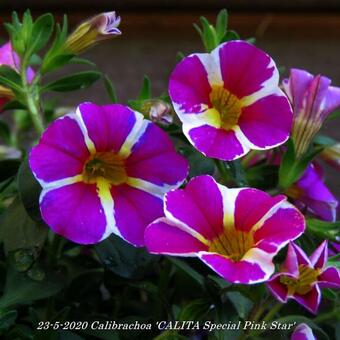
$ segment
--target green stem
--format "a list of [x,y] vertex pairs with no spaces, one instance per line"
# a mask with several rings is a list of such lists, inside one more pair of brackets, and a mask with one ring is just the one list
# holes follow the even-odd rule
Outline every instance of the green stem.
[[267,322],[272,320],[280,309],[284,306],[283,305],[282,303],[278,303],[271,309],[270,309],[266,316],[263,319],[263,321]]
[[[40,109],[40,100],[39,96],[35,92],[36,87],[35,83],[33,84],[29,84],[27,78],[27,63],[24,59],[22,63],[21,74],[22,84],[23,86],[26,102],[30,116],[32,120],[33,125],[39,136],[44,132],[44,126]],[[35,77],[39,77],[38,73]]]
[[332,319],[334,317],[339,317],[340,313],[340,309],[334,309],[334,310],[328,313],[320,315],[312,320],[315,321],[313,322],[320,323],[326,320]]

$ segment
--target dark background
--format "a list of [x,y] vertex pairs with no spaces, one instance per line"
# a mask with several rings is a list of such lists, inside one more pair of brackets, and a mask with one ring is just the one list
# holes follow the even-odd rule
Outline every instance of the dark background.
[[[122,18],[121,28],[123,35],[113,40],[105,42],[86,52],[86,56],[97,64],[100,70],[104,71],[114,82],[120,102],[124,102],[129,98],[134,98],[138,93],[143,77],[146,73],[152,80],[153,94],[158,95],[167,89],[168,76],[176,62],[176,55],[179,50],[186,54],[203,50],[200,40],[191,23],[198,22],[199,16],[203,15],[212,20],[221,8],[228,8],[230,16],[229,28],[237,31],[242,38],[255,37],[257,46],[269,53],[279,65],[286,67],[285,76],[291,67],[303,68],[314,74],[321,73],[331,78],[334,85],[340,86],[340,0],[288,0],[284,1],[266,0],[231,0],[227,1],[207,0],[167,0],[163,1],[145,0],[98,0],[92,1],[80,0],[0,0],[0,21],[9,21],[10,14],[14,9],[21,13],[29,7],[34,15],[49,11],[54,12],[58,21],[65,12],[68,16],[71,26],[84,19],[101,11],[117,10]],[[62,98],[59,104],[73,106],[84,100],[90,100],[102,103],[108,101],[103,85],[99,83],[88,90],[77,92]],[[339,139],[340,135],[338,121],[333,121],[324,128],[332,137]],[[329,174],[334,192],[340,193],[336,171],[329,170]],[[0,34],[2,40],[7,39],[2,28]]]

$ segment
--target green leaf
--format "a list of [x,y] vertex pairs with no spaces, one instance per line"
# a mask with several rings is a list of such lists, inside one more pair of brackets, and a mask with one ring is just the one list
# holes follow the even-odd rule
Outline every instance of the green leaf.
[[69,64],[74,64],[87,65],[92,67],[96,67],[96,64],[89,60],[84,58],[77,57],[73,57],[70,61]]
[[29,53],[30,57],[33,53],[37,53],[39,51],[46,45],[50,38],[53,31],[54,19],[50,12],[39,17],[35,22],[33,26],[32,33],[32,41],[31,46],[29,46]]
[[21,201],[27,213],[32,219],[34,221],[38,222],[42,222],[39,205],[39,199],[42,188],[33,175],[29,167],[27,158],[21,165],[18,174],[18,188]]
[[140,93],[138,97],[139,100],[143,100],[150,99],[152,95],[151,90],[151,82],[149,78],[145,75],[143,80],[142,87]]
[[227,292],[226,295],[236,310],[239,316],[239,317],[244,318],[248,315],[253,305],[253,302],[249,299],[240,293],[235,291],[236,292]]
[[209,312],[210,307],[212,303],[208,300],[203,298],[201,298],[189,302],[182,308],[179,314],[178,319],[180,321],[200,321],[205,320],[206,317]]
[[215,30],[214,28],[208,21],[205,17],[200,17],[200,19],[203,29],[203,42],[207,52],[211,52],[212,50],[218,46],[218,42]]
[[318,145],[327,146],[332,146],[338,143],[337,140],[334,139],[328,136],[318,134],[314,139],[314,143]]
[[203,287],[205,281],[203,276],[195,270],[188,265],[187,263],[182,260],[177,259],[169,256],[169,257],[166,258],[177,267],[189,276],[201,286]]
[[226,9],[222,9],[219,13],[217,17],[216,24],[216,33],[218,41],[221,42],[227,31],[228,19],[228,13]]
[[54,295],[60,291],[63,286],[64,282],[62,275],[51,272],[46,275],[44,279],[40,281],[33,280],[27,277],[26,273],[20,273],[10,266],[7,273],[6,283],[4,293],[0,300],[0,311],[17,305],[26,304],[36,300],[44,299]]
[[307,227],[310,232],[319,236],[320,238],[335,241],[340,238],[340,221],[332,222],[328,222],[316,219],[315,219],[310,218],[306,220],[307,223]]
[[14,324],[18,314],[16,310],[5,311],[1,311],[0,309],[0,332],[5,331],[11,326]]
[[25,110],[27,109],[25,105],[22,103],[16,100],[12,100],[12,101],[7,102],[2,108],[3,111],[8,110]]
[[11,177],[13,177],[17,173],[20,166],[20,160],[12,159],[7,159],[5,160],[1,160],[0,163],[0,182],[2,182]]
[[204,156],[199,152],[197,150],[190,146],[186,147],[182,147],[180,150],[182,154],[186,157],[189,162],[190,166],[190,170],[189,177],[192,177],[205,174],[209,174],[211,175],[214,173],[215,169],[215,165],[213,160]]
[[223,38],[221,42],[225,42],[233,40],[239,40],[240,38],[241,37],[237,34],[238,33],[232,30],[228,30],[224,37]]
[[17,91],[21,91],[21,78],[19,74],[14,69],[9,67],[5,65],[1,65],[0,68],[0,85],[4,85],[3,86],[11,89]]
[[327,121],[330,120],[332,120],[340,117],[340,110],[338,110],[333,112],[327,117]]
[[104,84],[109,98],[112,103],[117,103],[118,101],[118,100],[114,85],[113,84],[106,74],[104,77]]
[[4,244],[4,249],[6,253],[19,249],[40,248],[44,242],[47,234],[47,227],[44,225],[35,223],[28,215],[20,199],[17,197],[14,201],[1,216],[0,221],[0,239]]
[[0,121],[0,138],[7,144],[9,144],[11,139],[11,134],[10,129],[7,123],[3,121]]
[[115,235],[114,235],[94,246],[94,248],[104,265],[113,272],[118,275],[125,278],[132,279],[141,278],[152,269],[153,265],[159,258],[156,256],[149,254],[145,249],[134,247]]
[[75,73],[69,76],[64,77],[58,80],[48,84],[43,87],[43,91],[50,91],[65,92],[77,90],[84,89],[92,85],[96,81],[101,78],[101,73],[96,71],[82,71],[84,72]]

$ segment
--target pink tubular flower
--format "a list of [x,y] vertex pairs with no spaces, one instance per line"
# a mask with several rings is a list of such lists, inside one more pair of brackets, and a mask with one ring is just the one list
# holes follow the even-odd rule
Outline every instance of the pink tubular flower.
[[114,233],[136,246],[144,246],[144,228],[155,219],[162,216],[162,199],[165,192],[180,185],[184,180],[188,171],[188,165],[185,159],[177,154],[169,137],[158,127],[127,107],[119,104],[100,106],[91,103],[83,103],[77,109],[76,113],[67,115],[54,121],[43,134],[38,145],[31,151],[29,160],[32,171],[43,188],[40,198],[40,206],[42,217],[53,231],[75,242],[82,244],[92,244],[102,240]]
[[[10,67],[19,72],[20,72],[20,62],[19,58],[15,52],[13,50],[10,42],[6,43],[0,47],[0,66],[5,65]],[[14,96],[13,92],[9,89],[5,87],[0,85],[0,112],[3,105],[4,105],[14,97]],[[27,79],[30,83],[32,81],[35,75],[34,71],[30,68],[28,68],[27,71]]]
[[306,169],[302,177],[285,192],[286,195],[294,199],[297,205],[302,209],[307,208],[309,212],[323,220],[334,222],[336,219],[336,212],[338,204],[338,200],[332,194],[324,183],[322,168],[316,163],[312,163]]
[[304,217],[295,207],[288,203],[283,195],[272,197],[266,193],[252,188],[233,189],[217,184],[211,176],[199,176],[192,179],[185,188],[171,191],[166,194],[164,205],[165,218],[159,218],[147,227],[145,231],[145,244],[150,253],[180,256],[197,256],[223,278],[231,282],[249,284],[267,281],[274,271],[273,258],[277,252],[289,242],[302,234],[305,227]]
[[292,340],[317,340],[313,333],[311,328],[306,324],[304,323],[302,323],[297,326],[292,334],[291,339]]
[[175,110],[183,124],[183,132],[196,149],[208,157],[226,160],[234,160],[246,154],[252,149],[262,150],[275,147],[283,143],[288,139],[292,122],[292,111],[287,98],[278,87],[279,76],[274,61],[265,53],[249,43],[242,41],[230,41],[219,46],[209,54],[194,54],[185,58],[177,65],[170,78],[169,93]]
[[340,88],[330,86],[331,80],[326,77],[320,75],[314,76],[306,71],[298,69],[291,69],[289,79],[283,80],[283,87],[291,102],[294,114],[294,120],[292,132],[292,138],[294,143],[297,156],[299,157],[305,153],[316,134],[320,129],[327,116],[333,111],[340,106]]
[[279,273],[275,274],[267,284],[267,286],[274,296],[281,302],[287,302],[288,298],[293,298],[311,312],[316,314],[321,300],[320,288],[340,288],[340,273],[336,267],[326,267],[328,256],[328,248],[327,241],[324,241],[314,252],[309,259],[301,248],[290,242],[286,259]]
[[65,50],[71,53],[76,54],[82,53],[84,51],[99,42],[105,40],[121,35],[121,32],[118,28],[121,20],[120,16],[117,16],[115,11],[99,14],[87,20],[79,25],[69,36],[66,41],[65,46]]

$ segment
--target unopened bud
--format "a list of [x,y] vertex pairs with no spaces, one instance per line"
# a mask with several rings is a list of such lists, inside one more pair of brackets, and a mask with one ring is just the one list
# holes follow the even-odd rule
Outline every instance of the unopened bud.
[[82,53],[83,51],[99,42],[99,41],[106,40],[121,34],[121,32],[118,28],[121,20],[119,16],[116,16],[115,11],[100,14],[84,22],[77,27],[74,32],[70,34],[66,41],[65,46],[65,50],[71,53],[76,54]]
[[171,107],[171,105],[164,101],[159,99],[151,99],[143,102],[142,109],[141,108],[142,113],[146,116],[152,121],[156,123],[158,123],[165,126],[169,125],[173,123],[174,113]]

